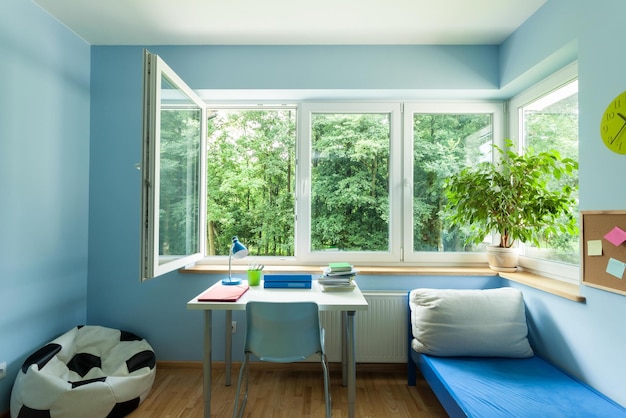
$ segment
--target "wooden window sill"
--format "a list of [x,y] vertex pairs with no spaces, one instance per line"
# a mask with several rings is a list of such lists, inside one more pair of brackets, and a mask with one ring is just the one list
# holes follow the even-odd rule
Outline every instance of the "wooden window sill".
[[549,293],[580,303],[586,303],[586,297],[580,294],[580,289],[578,285],[554,279],[549,278],[528,272],[520,271],[521,272],[509,273],[500,272],[499,276],[506,279]]
[[[401,275],[432,276],[497,276],[561,297],[580,303],[586,303],[586,298],[580,294],[578,285],[573,284],[523,271],[512,273],[496,272],[486,267],[434,267],[412,266],[355,266],[360,275]],[[305,273],[320,274],[323,266],[317,265],[278,265],[276,266],[265,266],[264,272],[272,274],[279,273]],[[221,274],[229,272],[227,266],[219,264],[197,264],[180,270],[181,273],[190,274]],[[247,265],[232,265],[233,272],[241,273],[247,271]]]

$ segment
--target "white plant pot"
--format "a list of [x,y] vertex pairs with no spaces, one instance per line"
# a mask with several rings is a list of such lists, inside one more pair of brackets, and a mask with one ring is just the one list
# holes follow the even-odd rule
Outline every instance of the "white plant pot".
[[519,252],[518,248],[504,248],[492,245],[487,247],[487,251],[486,253],[489,266],[492,270],[504,272],[513,272],[517,271],[519,256]]

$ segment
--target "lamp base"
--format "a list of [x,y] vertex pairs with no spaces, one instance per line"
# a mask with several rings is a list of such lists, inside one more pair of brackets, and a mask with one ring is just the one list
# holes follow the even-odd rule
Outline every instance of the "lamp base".
[[222,285],[238,285],[242,283],[242,280],[237,278],[229,278],[231,277],[222,279]]

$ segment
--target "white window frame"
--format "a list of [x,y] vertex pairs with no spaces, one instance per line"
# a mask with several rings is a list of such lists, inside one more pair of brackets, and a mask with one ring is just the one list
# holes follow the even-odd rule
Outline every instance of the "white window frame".
[[[522,108],[531,103],[578,79],[578,63],[574,62],[553,74],[519,94],[510,100],[508,105],[510,110],[509,117],[509,138],[516,144],[519,153],[521,145],[520,139],[523,135],[523,126],[521,121],[523,117]],[[552,278],[576,284],[580,282],[580,266],[530,257],[523,255],[523,243],[519,261],[519,265],[526,270]]]
[[[348,260],[355,263],[388,262],[399,262],[401,253],[400,247],[401,239],[401,201],[402,197],[401,186],[401,104],[397,102],[390,103],[382,102],[370,103],[329,102],[325,103],[302,103],[299,108],[298,119],[298,131],[296,177],[299,188],[296,192],[296,244],[295,257],[300,262],[310,262],[323,263]],[[337,252],[327,251],[311,251],[311,218],[311,118],[314,113],[381,113],[390,115],[389,192],[390,212],[389,235],[389,252],[353,252],[343,251]]]
[[[403,221],[405,234],[403,239],[404,261],[424,265],[467,266],[487,263],[486,254],[482,252],[471,253],[467,252],[414,252],[413,227],[413,155],[414,137],[413,124],[414,114],[461,114],[484,113],[492,115],[492,135],[494,144],[502,147],[504,143],[503,135],[504,129],[504,102],[420,102],[418,103],[404,103],[404,133],[403,156],[404,173],[403,186],[404,192]],[[495,235],[492,239],[496,244]]]
[[[191,264],[203,258],[205,253],[206,231],[204,227],[206,223],[206,141],[200,140],[206,137],[206,106],[200,97],[157,55],[144,50],[143,122],[142,153],[142,163],[141,168],[142,180],[140,274],[142,281],[167,273]],[[199,238],[198,249],[196,253],[183,256],[163,256],[159,254],[160,157],[161,91],[163,77],[181,91],[201,110],[201,127],[199,152],[201,156],[200,160],[199,181],[200,194],[198,228],[197,234]]]

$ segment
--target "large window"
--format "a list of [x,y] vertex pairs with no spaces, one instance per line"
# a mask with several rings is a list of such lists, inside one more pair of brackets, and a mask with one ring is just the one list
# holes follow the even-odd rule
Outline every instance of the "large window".
[[[502,123],[502,104],[484,103],[406,104],[403,116],[400,103],[305,103],[300,106],[299,163],[295,163],[295,113],[292,108],[276,109],[267,107],[250,109],[213,108],[209,112],[207,151],[207,256],[226,256],[231,236],[236,235],[247,244],[253,256],[289,259],[298,262],[341,260],[376,262],[412,261],[430,263],[439,258],[444,263],[483,262],[484,245],[476,246],[465,244],[466,230],[449,225],[442,210],[445,203],[443,181],[464,166],[491,159],[491,145]],[[412,155],[411,161],[401,158],[403,140],[400,131],[402,117],[411,130],[404,141],[406,155]],[[408,199],[402,192],[410,182],[412,194]],[[411,214],[402,222],[403,199],[406,212]],[[485,236],[485,244],[489,244],[492,236]]]
[[[578,88],[576,64],[572,64],[511,100],[511,119],[512,137],[517,139],[521,153],[528,146],[536,151],[556,150],[564,157],[578,161]],[[556,277],[578,281],[579,245],[579,235],[560,234],[547,239],[542,240],[539,247],[522,243],[522,264],[528,269],[551,273]],[[578,177],[555,180],[553,186],[560,187],[564,181],[577,188]],[[578,207],[572,207],[572,211],[578,219]]]
[[[500,102],[337,102],[284,105],[253,104],[220,106],[203,103],[158,57],[147,54],[147,67],[152,68],[147,79],[145,101],[152,114],[145,119],[142,214],[142,278],[148,278],[194,262],[225,263],[232,236],[237,235],[250,251],[248,262],[299,264],[345,260],[355,263],[410,263],[418,265],[468,265],[485,263],[484,246],[495,242],[488,234],[481,245],[466,244],[467,228],[453,226],[446,220],[444,180],[466,166],[492,160],[492,144],[504,145],[504,104]],[[577,159],[577,94],[575,76],[570,77],[522,94],[511,101],[511,138],[523,148],[530,145],[537,150],[556,148],[565,156]],[[539,249],[524,245],[527,266],[544,271],[532,263],[536,260],[575,264],[577,260],[577,237],[559,236],[545,242]]]

